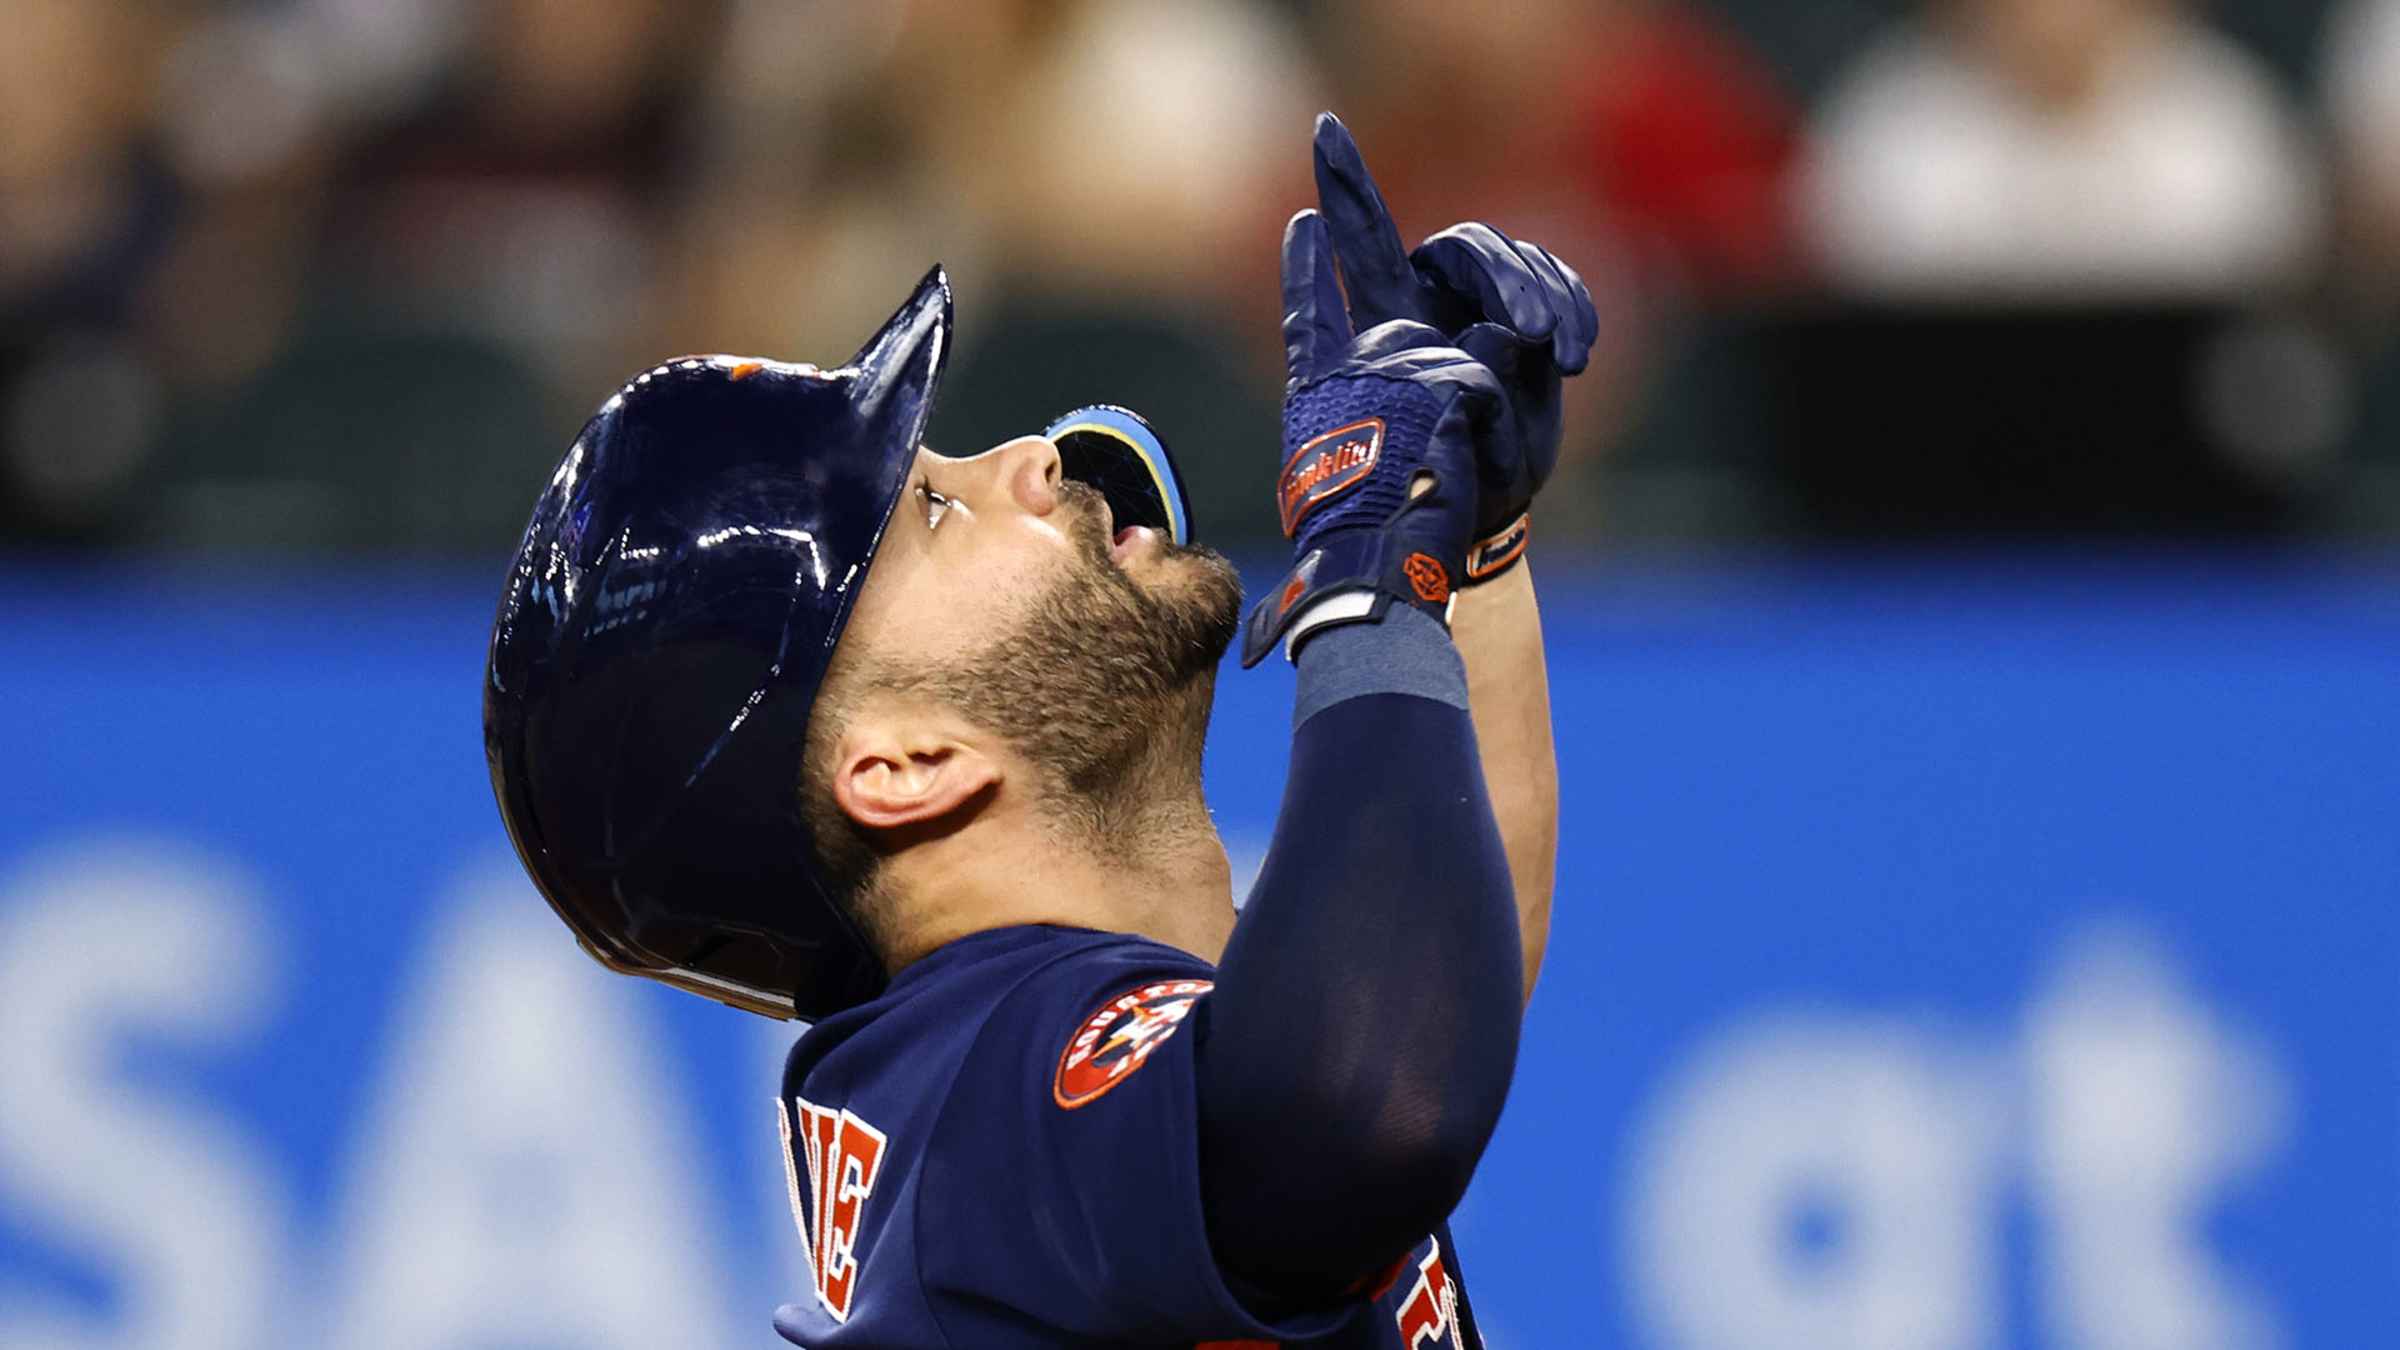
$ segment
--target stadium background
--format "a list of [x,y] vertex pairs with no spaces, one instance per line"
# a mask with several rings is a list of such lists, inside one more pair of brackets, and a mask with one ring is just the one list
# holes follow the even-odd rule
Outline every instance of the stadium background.
[[[477,679],[499,568],[537,485],[587,410],[627,371],[684,350],[839,359],[933,257],[956,277],[964,336],[934,443],[972,450],[1094,398],[1151,411],[1194,476],[1203,530],[1270,571],[1276,230],[1307,194],[1308,113],[1342,109],[1413,234],[1476,215],[1582,264],[1611,323],[1538,527],[1565,796],[1557,931],[1507,1120],[1457,1227],[1495,1345],[1727,1350],[2241,1350],[2382,1344],[2400,1307],[2400,727],[2400,3],[2136,0],[1340,2],[305,0],[260,5],[12,0],[0,44],[0,819],[0,1343],[13,1347],[773,1345],[765,1313],[801,1286],[766,1096],[787,1031],[589,969],[521,880],[496,823],[477,748]],[[1236,855],[1255,861],[1281,775],[1287,672],[1226,679],[1209,786]]]

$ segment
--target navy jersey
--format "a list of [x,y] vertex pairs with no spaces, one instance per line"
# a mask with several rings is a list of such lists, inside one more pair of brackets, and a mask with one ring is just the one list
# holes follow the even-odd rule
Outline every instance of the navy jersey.
[[943,1350],[1012,1350],[1017,1347],[1308,1347],[1312,1350],[1478,1350],[1445,1226],[1343,1306],[1265,1320],[1230,1288],[1211,1255],[1202,1208],[1193,1019],[1213,988],[1214,968],[1188,954],[1135,936],[1044,926],[993,929],[951,943],[901,971],[882,997],[817,1024],[791,1050],[778,1103],[792,1209],[811,1262],[801,1299],[776,1311],[776,1328],[800,1346]]

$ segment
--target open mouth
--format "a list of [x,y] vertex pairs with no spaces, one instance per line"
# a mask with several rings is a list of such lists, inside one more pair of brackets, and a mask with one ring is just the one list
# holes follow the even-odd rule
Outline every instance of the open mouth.
[[1156,538],[1157,532],[1150,527],[1141,525],[1130,525],[1115,531],[1111,547],[1111,559],[1120,567],[1124,565],[1139,551]]
[[1115,405],[1097,404],[1081,408],[1057,418],[1041,433],[1057,447],[1063,478],[1095,488],[1110,504],[1113,512],[1102,534],[1117,544],[1141,542],[1127,539],[1119,526],[1138,524],[1148,527],[1162,545],[1189,541],[1191,533],[1180,480],[1172,458],[1156,431],[1136,413]]
[[1111,562],[1120,568],[1124,567],[1160,533],[1148,525],[1131,524],[1120,527],[1116,524],[1116,508],[1105,496],[1095,491],[1092,495],[1099,519],[1100,534],[1110,539],[1109,554]]

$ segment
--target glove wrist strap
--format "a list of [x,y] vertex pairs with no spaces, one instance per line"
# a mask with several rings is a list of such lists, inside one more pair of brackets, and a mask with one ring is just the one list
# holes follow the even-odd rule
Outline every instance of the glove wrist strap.
[[1350,623],[1377,621],[1389,614],[1389,599],[1376,590],[1352,589],[1323,595],[1299,609],[1283,633],[1282,644],[1286,661],[1293,660],[1301,644],[1312,634],[1322,629]]
[[1447,627],[1456,590],[1452,580],[1462,572],[1455,558],[1446,560],[1399,528],[1410,513],[1405,507],[1386,528],[1338,530],[1322,535],[1277,587],[1254,607],[1245,625],[1242,664],[1253,667],[1280,643],[1291,660],[1304,637],[1341,624],[1380,622],[1395,603],[1414,607]]
[[1529,509],[1498,530],[1473,544],[1466,555],[1463,586],[1474,587],[1494,579],[1513,568],[1523,558],[1530,536],[1530,514]]

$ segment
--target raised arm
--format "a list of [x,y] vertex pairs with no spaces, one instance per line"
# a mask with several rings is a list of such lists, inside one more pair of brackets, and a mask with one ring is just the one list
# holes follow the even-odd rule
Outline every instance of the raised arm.
[[1483,789],[1464,669],[1448,636],[1432,618],[1400,609],[1380,625],[1333,628],[1302,646],[1290,775],[1271,850],[1223,961],[1199,1045],[1203,1196],[1214,1251],[1245,1293],[1307,1304],[1368,1285],[1456,1208],[1497,1122],[1513,1070],[1519,1028],[1519,939],[1505,856]]
[[1558,833],[1558,785],[1543,636],[1530,565],[1521,562],[1500,576],[1461,592],[1452,620],[1456,644],[1464,659],[1468,693],[1484,781],[1506,854],[1521,934],[1524,1000],[1530,1001],[1549,935]]
[[1496,1124],[1514,1063],[1522,985],[1520,941],[1505,852],[1483,785],[1464,668],[1446,625],[1480,507],[1478,458],[1505,429],[1505,405],[1491,372],[1420,323],[1390,322],[1353,338],[1321,218],[1305,211],[1286,230],[1285,331],[1290,367],[1279,496],[1297,565],[1249,616],[1244,662],[1292,650],[1299,668],[1291,769],[1271,851],[1201,1012],[1196,1049],[1203,1200],[1213,1252],[1243,1293],[1265,1305],[1301,1307],[1361,1292],[1455,1207]]
[[1346,127],[1327,113],[1317,123],[1313,161],[1320,202],[1355,320],[1362,325],[1405,318],[1433,326],[1493,371],[1507,397],[1510,457],[1484,456],[1477,538],[1451,623],[1465,663],[1484,776],[1512,873],[1523,941],[1524,997],[1529,1000],[1548,936],[1557,836],[1557,780],[1539,612],[1525,555],[1531,499],[1552,471],[1560,445],[1561,380],[1586,368],[1599,321],[1587,288],[1574,270],[1542,248],[1474,222],[1451,226],[1409,252]]

